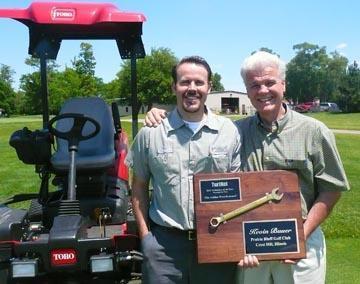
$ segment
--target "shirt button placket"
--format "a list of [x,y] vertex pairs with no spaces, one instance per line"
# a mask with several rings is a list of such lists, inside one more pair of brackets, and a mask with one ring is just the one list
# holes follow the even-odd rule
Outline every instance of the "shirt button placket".
[[195,143],[193,141],[194,136],[190,139],[189,148],[189,155],[188,174],[188,189],[189,189],[187,193],[188,198],[187,211],[188,215],[188,219],[189,225],[193,224],[193,213],[191,209],[193,207],[189,206],[193,203],[192,192],[190,189],[193,188],[193,176],[195,169],[195,160],[196,156],[192,153],[193,145],[191,144]]
[[266,142],[264,142],[263,145],[263,150],[264,148],[263,152],[264,154],[263,159],[263,166],[264,170],[268,169],[270,162],[270,156],[271,156],[270,154],[269,147],[268,147]]

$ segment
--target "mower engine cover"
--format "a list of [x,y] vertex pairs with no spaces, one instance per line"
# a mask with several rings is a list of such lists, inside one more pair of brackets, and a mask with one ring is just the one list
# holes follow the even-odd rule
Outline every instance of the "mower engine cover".
[[[22,235],[23,227],[23,223],[27,213],[25,210],[19,209],[14,209],[0,204],[0,242],[3,241],[11,241],[15,239],[17,239]],[[0,262],[2,261],[1,258],[1,252],[0,255]]]

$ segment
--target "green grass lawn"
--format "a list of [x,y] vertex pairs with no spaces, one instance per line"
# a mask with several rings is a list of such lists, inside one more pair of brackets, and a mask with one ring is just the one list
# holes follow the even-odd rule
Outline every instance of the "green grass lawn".
[[23,122],[19,122],[17,118],[9,118],[5,119],[0,119],[0,192],[0,200],[3,198],[8,197],[16,193],[25,192],[37,192],[40,181],[34,171],[34,166],[23,164],[17,157],[16,151],[9,144],[9,139],[12,133],[18,129],[22,129],[25,125],[30,129],[40,128],[41,124],[41,120],[31,121],[27,117]]
[[331,284],[333,283],[346,284],[359,283],[360,275],[360,244],[359,240],[360,234],[360,212],[358,208],[360,201],[360,179],[359,181],[360,166],[359,162],[360,158],[360,135],[337,134],[336,139],[338,147],[345,169],[350,184],[351,190],[343,193],[341,198],[333,210],[330,216],[322,226],[326,237],[328,254],[327,259],[328,263],[327,268],[327,283]]
[[[323,226],[324,231],[327,238],[328,250],[328,256],[327,283],[357,283],[360,276],[360,242],[358,241],[360,237],[360,210],[357,208],[360,203],[360,182],[358,176],[360,172],[360,135],[338,134],[336,136],[338,148],[343,161],[344,165],[351,187],[350,192],[345,192],[330,216]],[[9,146],[8,142],[11,134],[17,129],[21,129],[25,126],[32,130],[41,128],[41,119],[37,116],[19,117],[0,119],[0,201],[16,193],[37,192],[40,182],[40,180],[34,170],[34,166],[24,164],[18,160],[15,150]],[[331,128],[348,129],[355,129],[360,130],[360,114],[340,114],[319,113],[311,115],[327,123]],[[122,125],[131,140],[131,122],[122,122]],[[351,122],[341,123],[345,120],[351,120]]]
[[[308,113],[304,114],[315,118],[321,121],[326,124],[329,128],[334,129],[356,130],[360,130],[360,113],[338,113],[322,112],[319,112],[315,113]],[[238,115],[225,115],[228,117],[233,120],[237,120],[239,119],[244,118],[244,116]]]
[[333,239],[327,238],[326,242],[327,246],[327,273],[326,284],[352,284],[359,283],[360,275],[360,243],[357,238],[339,238]]
[[360,113],[338,113],[322,112],[318,112],[316,113],[308,113],[307,115],[315,118],[321,121],[326,124],[329,128],[334,129],[358,130],[360,130]]
[[[313,117],[321,121],[326,124],[329,128],[334,129],[358,130],[360,130],[360,113],[341,113],[321,112],[307,113],[305,115]],[[233,120],[237,120],[246,117],[241,115],[224,115],[228,117]],[[138,119],[145,119],[145,114],[139,114]],[[130,115],[126,116],[123,116],[122,119],[131,119]]]
[[[22,125],[27,125],[28,123],[37,122],[41,122],[42,120],[42,116],[40,115],[30,115],[26,116],[13,116],[9,118],[1,118],[0,121],[0,125],[11,123],[14,123],[19,122],[24,124]],[[38,124],[41,125],[41,124],[42,123]]]
[[359,181],[360,166],[359,162],[360,158],[360,135],[341,134],[337,134],[336,139],[338,147],[345,169],[350,184],[351,190],[343,193],[341,198],[335,207],[330,218],[325,223],[323,227],[328,238],[339,238],[343,237],[356,238],[360,238],[360,210],[355,209],[360,203],[360,179]]

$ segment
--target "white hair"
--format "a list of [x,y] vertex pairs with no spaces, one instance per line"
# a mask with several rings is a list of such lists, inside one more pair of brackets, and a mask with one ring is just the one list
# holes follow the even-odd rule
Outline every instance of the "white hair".
[[286,76],[285,74],[286,70],[286,66],[285,62],[281,60],[278,56],[264,51],[258,51],[253,54],[245,59],[242,65],[241,70],[241,75],[245,83],[246,81],[246,76],[248,72],[257,70],[261,70],[269,66],[276,68],[278,70],[280,79],[284,81]]

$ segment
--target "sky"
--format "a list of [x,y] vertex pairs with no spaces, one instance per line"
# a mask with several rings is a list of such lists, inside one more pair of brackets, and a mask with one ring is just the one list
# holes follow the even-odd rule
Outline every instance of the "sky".
[[[175,1],[165,0],[104,0],[115,5],[122,11],[143,13],[147,19],[143,26],[143,40],[146,52],[149,54],[152,48],[168,47],[178,59],[191,55],[200,55],[208,61],[213,71],[221,75],[223,84],[226,90],[237,91],[245,91],[239,72],[243,60],[254,51],[262,47],[271,49],[278,54],[287,63],[295,56],[294,45],[306,42],[326,48],[328,53],[336,51],[348,58],[349,62],[360,61],[360,1],[352,0],[334,1],[322,0],[303,0],[299,1],[283,0],[274,1],[258,0],[247,1],[243,0],[179,0]],[[35,71],[24,63],[27,57],[28,41],[28,31],[26,26],[12,19],[0,18],[0,63],[10,66],[15,72],[14,81],[14,87],[18,88],[20,75]],[[120,69],[121,61],[115,41],[89,41],[93,46],[94,55],[96,59],[96,75],[106,82],[113,80]],[[80,41],[63,41],[56,61],[63,68],[71,65],[71,60],[80,53]],[[0,0],[0,8],[27,8],[31,2],[27,0]],[[85,2],[102,2],[88,0]]]

